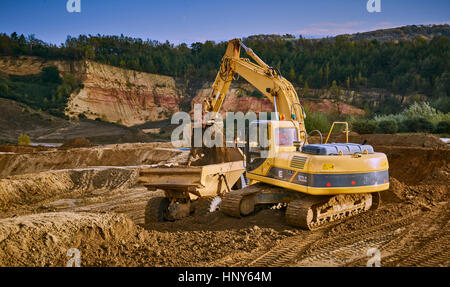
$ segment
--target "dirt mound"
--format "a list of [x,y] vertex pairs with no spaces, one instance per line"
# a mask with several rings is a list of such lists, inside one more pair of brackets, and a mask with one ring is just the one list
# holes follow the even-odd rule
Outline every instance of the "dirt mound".
[[4,152],[21,153],[31,153],[41,151],[48,151],[55,150],[55,148],[42,146],[41,145],[37,146],[30,146],[16,145],[6,144],[4,145],[0,145],[0,152]]
[[[65,266],[71,257],[67,256],[68,249],[77,248],[81,251],[81,266],[89,264],[89,260],[95,260],[100,257],[111,258],[118,256],[127,245],[139,241],[139,231],[132,221],[123,215],[111,214],[69,213],[45,213],[0,220],[0,247],[2,251],[0,255],[0,266]],[[98,265],[107,264],[99,260]]]
[[88,147],[93,147],[94,145],[87,139],[83,137],[78,137],[76,138],[75,138],[65,142],[60,148],[61,149],[77,148]]
[[0,210],[4,211],[26,206],[40,202],[48,201],[57,197],[63,197],[69,195],[80,194],[88,194],[93,191],[106,190],[114,190],[127,188],[135,184],[138,174],[138,168],[90,168],[86,169],[54,171],[8,177],[4,179],[0,179]]
[[443,142],[442,142],[438,136],[430,134],[393,134],[395,135],[387,134],[375,134],[373,135],[360,135],[361,139],[366,140],[368,144],[379,146],[383,145],[386,146],[400,146],[423,147],[435,148],[442,147],[448,146]]
[[390,177],[389,182],[390,186],[389,190],[385,191],[384,191],[380,193],[382,202],[385,203],[396,203],[401,202],[406,199],[405,198],[406,188],[408,187],[396,179],[392,177]]
[[445,182],[438,184],[431,182],[424,181],[422,184],[409,186],[401,182],[396,179],[391,177],[390,180],[390,189],[387,191],[381,192],[382,203],[393,203],[406,202],[410,204],[416,205],[426,209],[430,209],[430,207],[435,205],[440,202],[448,201],[448,184],[450,181],[448,178]]
[[0,178],[12,175],[35,173],[43,171],[76,168],[83,168],[97,166],[133,166],[154,164],[167,161],[184,152],[176,149],[162,149],[155,148],[160,144],[151,143],[149,144],[123,144],[111,145],[88,148],[79,148],[68,150],[60,150],[18,154],[12,153],[0,153]]
[[449,183],[448,179],[442,182],[436,181],[428,181],[429,175],[445,167],[447,167],[450,162],[450,149],[446,148],[423,148],[384,146],[378,146],[375,151],[384,153],[387,155],[389,164],[389,172],[391,176],[408,185],[416,185],[421,183],[426,184],[447,184]]
[[66,141],[71,138],[84,137],[95,143],[112,143],[135,142],[147,142],[152,141],[152,137],[145,134],[136,129],[101,121],[89,120],[71,121],[56,117],[41,111],[35,110],[24,104],[12,100],[0,98],[0,143],[16,143],[20,133],[24,133],[31,137],[33,142],[60,143]]

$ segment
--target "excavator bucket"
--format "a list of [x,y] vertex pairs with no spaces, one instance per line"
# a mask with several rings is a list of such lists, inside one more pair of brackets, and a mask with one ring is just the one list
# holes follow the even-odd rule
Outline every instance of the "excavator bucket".
[[150,190],[160,189],[174,193],[178,193],[182,194],[189,193],[191,199],[198,197],[213,196],[217,196],[229,191],[245,171],[244,161],[234,161],[222,163],[201,166],[165,167],[159,167],[144,169],[140,171],[139,181]]

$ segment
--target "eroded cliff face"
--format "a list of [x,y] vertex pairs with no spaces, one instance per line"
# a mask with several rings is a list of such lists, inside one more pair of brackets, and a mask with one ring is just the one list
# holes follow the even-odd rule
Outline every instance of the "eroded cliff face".
[[56,66],[60,72],[68,72],[72,69],[78,70],[82,67],[75,67],[74,62],[51,60],[47,60],[40,58],[36,57],[24,56],[19,57],[0,57],[0,71],[7,74],[23,76],[24,75],[37,74],[41,73],[43,68],[50,66]]
[[83,83],[84,87],[76,94],[72,94],[69,101],[67,115],[71,116],[83,114],[88,118],[93,119],[100,118],[112,122],[116,122],[127,126],[131,126],[144,123],[150,121],[155,121],[169,118],[173,113],[179,111],[182,93],[176,86],[174,78],[170,77],[127,70],[93,62],[86,62],[83,77]]
[[[268,99],[262,96],[260,97],[251,96],[252,92],[256,89],[249,84],[241,84],[232,85],[230,88],[222,106],[221,113],[223,118],[225,118],[225,112],[236,112],[240,111],[246,113],[250,111],[259,112],[270,112],[274,111],[274,106]],[[337,112],[342,115],[352,115],[363,116],[365,112],[361,109],[355,107],[351,105],[343,103],[335,103],[326,99],[319,99],[314,101],[305,99],[302,98],[300,93],[298,93],[300,101],[303,105],[309,107],[310,112],[314,112],[319,111],[328,114],[336,113]],[[191,114],[193,111],[194,104],[200,104],[212,93],[212,83],[206,83],[200,90],[199,88],[191,103]]]
[[[180,111],[182,106],[190,105],[192,113],[194,104],[202,104],[204,100],[212,91],[212,82],[205,82],[189,87],[177,86],[176,80],[172,77],[133,71],[89,61],[66,61],[46,60],[35,57],[21,57],[17,58],[4,57],[0,59],[0,72],[17,75],[39,74],[44,67],[56,66],[62,74],[70,72],[82,81],[83,88],[70,96],[65,113],[70,117],[79,117],[83,115],[90,119],[100,118],[104,121],[113,122],[128,126],[138,125],[147,122],[168,119],[174,113]],[[223,117],[227,111],[248,113],[248,111],[261,112],[273,112],[273,105],[266,97],[254,95],[255,88],[248,83],[234,82],[230,88],[221,110]],[[308,105],[311,111],[321,111],[329,114],[336,111],[344,115],[363,115],[364,111],[348,104],[343,103],[337,104],[325,99],[329,96],[325,93],[313,101],[304,99],[299,91],[300,100],[304,105]],[[350,99],[351,97],[362,98],[362,95],[352,93],[342,98]]]
[[[226,112],[240,112],[246,113],[250,111],[259,112],[271,112],[273,109],[273,105],[267,98],[263,97],[259,98],[257,97],[249,96],[255,89],[251,85],[247,84],[241,84],[237,85],[232,85],[229,90],[225,99],[222,105],[221,113],[224,118]],[[192,113],[195,104],[202,104],[205,99],[212,93],[212,83],[205,83],[202,88],[198,89],[191,103],[191,111]]]
[[3,57],[0,61],[0,71],[7,74],[20,75],[39,74],[44,67],[56,66],[61,74],[70,72],[82,81],[83,88],[70,96],[65,113],[70,117],[77,117],[83,114],[90,119],[99,118],[106,121],[119,123],[127,126],[131,126],[151,121],[167,119],[175,112],[179,111],[183,92],[176,87],[175,79],[171,77],[133,71],[89,61],[60,61],[46,60],[35,57],[21,57],[17,58]]

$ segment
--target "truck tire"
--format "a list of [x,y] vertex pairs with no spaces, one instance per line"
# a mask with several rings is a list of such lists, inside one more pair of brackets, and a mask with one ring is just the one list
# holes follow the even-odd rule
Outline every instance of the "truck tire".
[[168,207],[170,203],[169,199],[165,197],[152,197],[148,202],[145,209],[145,224],[146,226],[151,223],[160,222],[166,221],[164,214]]

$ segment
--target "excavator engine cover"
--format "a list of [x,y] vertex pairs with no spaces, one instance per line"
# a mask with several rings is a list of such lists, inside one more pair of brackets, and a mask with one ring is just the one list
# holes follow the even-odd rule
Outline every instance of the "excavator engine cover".
[[363,153],[367,153],[371,154],[375,152],[371,145],[364,145],[352,143],[333,143],[331,144],[309,144],[304,146],[302,150],[303,152],[308,154],[323,155],[329,155],[348,154]]

